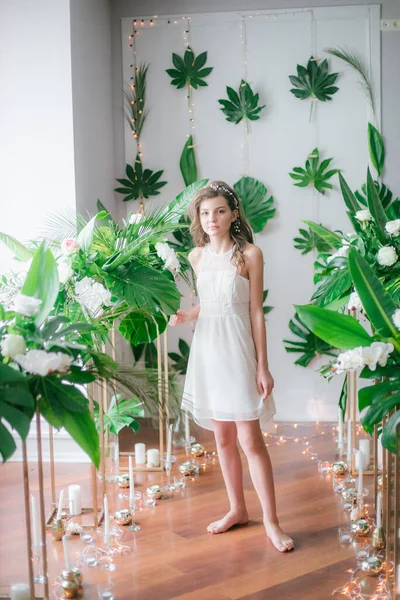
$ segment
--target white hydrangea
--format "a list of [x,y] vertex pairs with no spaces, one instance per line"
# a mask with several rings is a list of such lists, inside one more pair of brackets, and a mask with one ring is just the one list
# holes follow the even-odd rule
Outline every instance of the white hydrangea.
[[358,293],[355,291],[351,293],[348,304],[348,309],[351,310],[355,310],[359,311],[359,312],[363,310],[363,306],[360,298]]
[[392,220],[387,222],[385,226],[385,228],[387,232],[390,236],[395,237],[399,236],[400,232],[400,219],[395,219],[397,220]]
[[19,293],[15,298],[13,307],[14,311],[22,315],[29,317],[36,315],[39,311],[40,305],[42,301],[39,299]]
[[139,223],[144,217],[145,216],[141,213],[132,213],[129,218],[129,223],[132,224]]
[[170,270],[175,272],[179,272],[180,268],[180,264],[174,250],[167,243],[159,242],[155,246],[157,254],[165,263],[165,267]]
[[24,338],[20,335],[6,334],[0,344],[2,356],[14,359],[17,355],[25,353],[26,349],[26,344]]
[[393,320],[394,325],[399,329],[400,329],[400,309],[396,309],[396,310],[394,313],[392,318]]
[[384,246],[378,251],[377,255],[377,259],[378,263],[382,266],[391,266],[396,263],[398,258],[396,250],[393,246]]
[[70,265],[65,262],[61,261],[63,262],[58,263],[57,267],[58,271],[59,280],[61,284],[65,284],[72,276],[74,272]]
[[364,209],[357,211],[355,214],[355,218],[360,222],[367,222],[372,220],[372,216],[370,211],[368,210],[370,209]]
[[75,291],[78,302],[88,310],[92,316],[99,314],[100,309],[105,305],[111,305],[111,294],[101,283],[97,282],[91,278],[86,277],[75,284]]
[[394,350],[394,346],[390,343],[380,342],[373,342],[370,346],[364,347],[358,347],[339,354],[337,361],[332,367],[332,371],[338,374],[340,374],[346,371],[355,370],[360,367],[368,366],[371,371],[375,371],[377,364],[384,366],[386,365],[389,355]]
[[333,254],[327,258],[327,263],[329,263],[333,260],[340,257],[346,257],[349,249],[350,247],[348,243],[346,243]]
[[58,353],[48,352],[44,350],[31,350],[26,353],[15,356],[14,360],[26,371],[30,373],[45,376],[53,372],[67,372],[74,358],[58,351]]

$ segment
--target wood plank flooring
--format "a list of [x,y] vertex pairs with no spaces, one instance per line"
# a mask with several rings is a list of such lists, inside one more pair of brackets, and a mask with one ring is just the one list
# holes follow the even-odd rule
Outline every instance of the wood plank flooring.
[[[352,548],[341,548],[338,542],[337,527],[348,522],[348,515],[341,509],[339,496],[334,495],[329,476],[319,476],[316,463],[302,453],[305,448],[302,444],[289,442],[269,448],[274,469],[278,508],[282,527],[295,539],[296,551],[281,556],[265,536],[258,500],[252,486],[246,461],[243,456],[245,490],[250,519],[249,524],[214,537],[206,532],[207,524],[227,512],[227,500],[219,465],[210,467],[181,491],[176,491],[173,498],[157,502],[157,507],[145,509],[136,515],[142,529],[138,533],[126,532],[122,542],[132,547],[131,553],[116,559],[117,570],[109,575],[97,568],[84,568],[84,597],[89,600],[98,598],[98,591],[109,582],[116,600],[328,600],[334,589],[345,583],[349,576],[345,570],[356,567]],[[14,582],[27,580],[22,480],[22,466],[16,462],[0,466],[0,592]],[[278,431],[283,435],[309,436],[313,450],[323,460],[333,460],[332,426],[326,425],[310,425],[294,430],[292,424],[279,424]],[[57,492],[73,483],[78,483],[85,489],[86,503],[91,502],[90,474],[88,465],[57,464]],[[48,532],[47,543],[50,566],[50,581],[60,574],[64,564],[62,542],[54,542]],[[144,491],[148,485],[161,482],[164,478],[160,473],[140,474],[136,476],[138,489]],[[117,497],[121,490],[111,483],[107,491],[112,509],[127,507],[127,501]],[[209,452],[216,448],[209,434],[203,433],[202,441]],[[30,465],[31,489],[37,491],[36,465]],[[73,536],[73,551],[77,556],[82,549],[79,537]],[[45,465],[45,484],[48,498],[50,481],[48,465]],[[181,450],[177,462],[183,462],[184,456]],[[323,430],[327,434],[311,439]]]

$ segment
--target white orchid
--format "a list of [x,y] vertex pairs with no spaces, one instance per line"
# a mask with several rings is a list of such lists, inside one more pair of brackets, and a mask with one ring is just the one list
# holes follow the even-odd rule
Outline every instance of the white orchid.
[[368,222],[372,220],[372,215],[369,209],[364,209],[360,210],[355,213],[355,217],[359,222],[364,223]]
[[98,315],[101,308],[105,305],[110,305],[111,301],[111,294],[101,283],[97,282],[91,278],[86,277],[75,284],[75,291],[78,302],[86,308],[92,316]]
[[352,350],[349,350],[338,355],[336,363],[333,365],[332,369],[335,373],[340,374],[346,371],[351,370],[355,370],[363,365],[363,361],[361,349],[360,347]]
[[397,220],[392,220],[387,222],[385,225],[385,229],[390,236],[395,237],[399,236],[400,234],[400,219],[395,219]]
[[400,329],[400,309],[396,309],[396,310],[394,313],[392,318],[393,320],[394,325],[399,329]]
[[13,307],[14,311],[24,316],[30,317],[38,314],[40,306],[42,301],[40,299],[29,296],[19,293],[15,298]]
[[377,364],[384,366],[386,365],[389,355],[394,350],[394,346],[390,343],[380,342],[372,342],[371,346],[363,347],[358,347],[339,354],[336,361],[331,370],[338,375],[346,371],[353,371],[361,367],[368,366],[371,371],[375,371]]
[[25,353],[26,349],[26,344],[24,338],[20,335],[6,334],[0,344],[1,354],[5,357],[14,359],[17,355]]
[[360,298],[358,293],[355,291],[351,293],[348,304],[348,309],[351,310],[355,310],[359,311],[359,312],[363,310],[363,306]]
[[398,254],[397,256],[396,249],[392,246],[384,246],[378,251],[377,255],[377,259],[378,263],[382,266],[391,266],[396,263],[398,259]]
[[42,350],[31,350],[24,354],[15,355],[14,359],[25,371],[42,376],[46,376],[53,372],[67,372],[74,358],[61,352],[55,353]]
[[167,243],[159,242],[155,246],[157,254],[165,263],[165,267],[170,270],[174,272],[179,272],[180,268],[180,264],[174,250]]

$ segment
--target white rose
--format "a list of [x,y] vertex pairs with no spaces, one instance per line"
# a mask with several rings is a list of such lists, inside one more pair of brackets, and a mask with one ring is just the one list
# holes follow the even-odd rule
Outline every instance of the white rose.
[[355,217],[358,221],[363,222],[367,222],[372,220],[372,216],[369,210],[370,209],[363,209],[361,210],[360,210],[355,213]]
[[59,280],[61,284],[64,284],[72,277],[73,273],[71,266],[64,262],[60,262],[57,266],[58,270]]
[[398,257],[395,248],[392,246],[384,246],[378,251],[377,255],[377,259],[378,263],[382,266],[391,266],[397,262]]
[[38,299],[31,296],[27,296],[20,293],[15,297],[14,302],[14,311],[25,316],[30,317],[35,315],[39,312],[39,308],[42,301]]
[[6,334],[0,344],[1,352],[4,357],[8,357],[14,359],[16,355],[24,354],[26,350],[26,344],[24,338],[20,335]]
[[139,223],[144,217],[144,215],[140,213],[132,213],[129,218],[129,223],[132,224]]
[[397,220],[392,220],[387,222],[385,226],[387,233],[393,237],[395,237],[399,236],[400,232],[400,219],[395,219]]
[[22,366],[24,370],[30,373],[45,376],[55,371],[66,372],[74,358],[62,353],[57,353],[47,352],[44,350],[30,350],[26,354],[15,356],[15,361]]
[[62,241],[61,245],[61,249],[64,254],[72,254],[80,250],[80,245],[78,241],[74,238],[70,238]]
[[396,309],[396,310],[394,313],[392,318],[393,320],[394,325],[399,329],[400,329],[400,309]]
[[327,258],[327,263],[329,263],[333,260],[340,257],[346,257],[349,249],[350,247],[348,244],[344,245],[340,248],[333,254]]
[[361,311],[363,310],[363,306],[360,298],[357,292],[355,291],[351,293],[348,304],[348,309],[353,310]]
[[180,271],[180,264],[174,250],[167,243],[159,242],[155,246],[158,255],[165,263],[166,268],[176,272]]

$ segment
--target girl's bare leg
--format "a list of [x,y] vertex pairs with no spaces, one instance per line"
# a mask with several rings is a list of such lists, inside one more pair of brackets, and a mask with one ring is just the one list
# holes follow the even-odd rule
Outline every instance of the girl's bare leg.
[[294,545],[293,540],[283,532],[279,525],[276,509],[275,493],[272,467],[268,451],[265,445],[264,439],[260,427],[259,420],[236,422],[239,441],[248,461],[250,474],[262,507],[264,525],[268,536],[274,545],[279,551],[284,552],[293,549]]
[[236,424],[232,422],[214,421],[214,429],[219,461],[227,491],[230,505],[230,511],[221,519],[208,525],[207,532],[215,534],[224,532],[234,525],[247,523],[248,516],[244,498],[242,465],[237,442],[237,433]]

